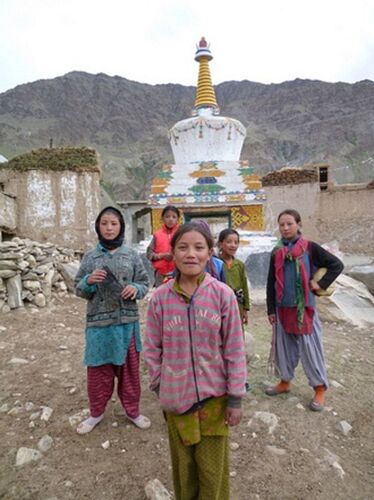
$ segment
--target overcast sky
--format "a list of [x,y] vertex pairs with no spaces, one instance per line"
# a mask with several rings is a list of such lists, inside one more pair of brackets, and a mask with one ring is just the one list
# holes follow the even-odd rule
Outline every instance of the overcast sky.
[[210,64],[214,85],[229,80],[248,80],[266,83],[276,83],[297,78],[352,82],[368,79],[374,80],[374,0],[368,0],[215,0],[0,0],[0,92],[31,81],[60,76],[74,70],[114,75],[149,84],[166,83],[179,83],[185,85],[196,85],[198,68],[193,59],[197,41],[204,35],[209,43],[214,59]]

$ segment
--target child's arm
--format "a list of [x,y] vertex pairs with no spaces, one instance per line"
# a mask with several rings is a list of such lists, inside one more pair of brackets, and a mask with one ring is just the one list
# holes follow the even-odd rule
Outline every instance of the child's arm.
[[242,286],[244,298],[243,307],[245,311],[249,311],[250,309],[250,297],[249,293],[247,277],[244,263],[242,263],[241,275],[242,277]]
[[151,261],[156,260],[156,254],[154,250],[155,250],[156,244],[156,240],[155,236],[153,236],[151,242],[147,248],[146,253],[147,258]]
[[90,264],[90,260],[88,254],[84,254],[83,258],[78,271],[75,277],[74,282],[75,289],[76,295],[83,298],[88,299],[92,298],[93,294],[96,292],[97,288],[96,284],[92,284],[88,283],[88,279],[91,275],[93,271]]
[[155,297],[152,297],[150,301],[147,313],[144,346],[144,357],[150,379],[150,388],[158,394],[160,383],[162,359],[162,335],[160,318],[162,317],[160,309],[156,303]]
[[311,241],[311,258],[314,266],[317,268],[325,267],[327,270],[326,274],[318,281],[317,288],[327,289],[331,284],[339,275],[343,270],[344,266],[341,260],[331,253],[316,243]]
[[[243,335],[239,310],[236,298],[232,290],[226,289],[222,293],[222,303],[221,307],[222,321],[223,349],[223,357],[226,365],[227,393],[229,397],[229,406],[234,406],[238,403],[240,408],[240,399],[245,393],[245,384],[247,376],[245,351]],[[230,403],[232,400],[232,405]]]

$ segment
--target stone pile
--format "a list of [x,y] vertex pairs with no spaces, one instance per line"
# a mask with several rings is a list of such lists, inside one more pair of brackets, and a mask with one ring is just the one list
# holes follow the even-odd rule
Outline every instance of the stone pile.
[[286,167],[276,171],[271,172],[266,175],[262,177],[261,181],[263,186],[272,186],[287,185],[307,183],[317,182],[318,178],[316,170],[311,169],[290,168]]
[[13,309],[29,305],[44,307],[52,300],[53,296],[64,297],[68,292],[69,277],[66,268],[76,270],[79,265],[77,253],[73,250],[60,247],[50,243],[42,243],[15,237],[9,241],[0,242],[0,312],[8,312]]

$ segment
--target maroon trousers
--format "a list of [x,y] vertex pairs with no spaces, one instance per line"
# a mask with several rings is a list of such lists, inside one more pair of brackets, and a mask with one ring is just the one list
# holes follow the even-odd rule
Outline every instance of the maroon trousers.
[[139,405],[141,390],[140,386],[139,363],[139,354],[136,350],[135,339],[134,335],[128,348],[127,357],[124,364],[120,366],[109,364],[93,367],[87,367],[87,386],[91,417],[97,417],[103,414],[107,404],[113,394],[115,376],[118,379],[117,392],[122,405],[127,415],[135,419],[139,414]]

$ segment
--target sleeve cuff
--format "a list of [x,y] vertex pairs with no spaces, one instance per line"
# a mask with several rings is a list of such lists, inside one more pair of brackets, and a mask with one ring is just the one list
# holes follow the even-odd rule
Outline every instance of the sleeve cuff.
[[228,397],[228,401],[227,406],[231,408],[241,408],[242,404],[242,397],[238,396],[229,395]]
[[81,285],[82,290],[86,292],[87,293],[92,293],[96,292],[97,288],[97,286],[96,284],[90,285],[87,281],[90,275],[91,274],[88,274],[84,276],[81,282],[82,286]]

